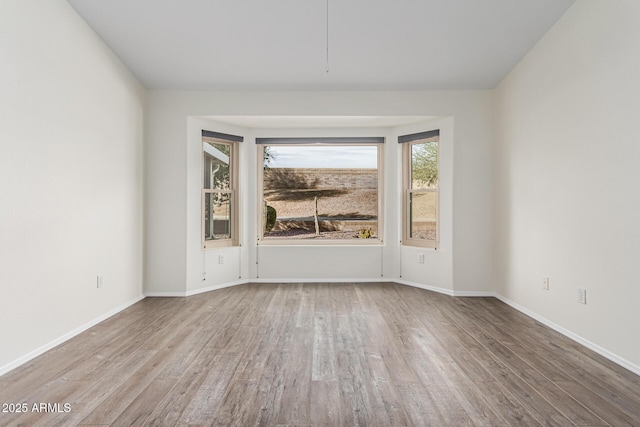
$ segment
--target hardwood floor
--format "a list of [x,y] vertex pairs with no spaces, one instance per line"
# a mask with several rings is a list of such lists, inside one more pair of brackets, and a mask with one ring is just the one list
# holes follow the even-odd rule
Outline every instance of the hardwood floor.
[[[187,298],[148,298],[0,378],[0,404],[27,404],[27,413],[0,413],[0,425],[161,425],[199,425],[438,426],[487,425],[640,426],[640,381],[639,377],[492,298],[454,298],[406,286],[387,283],[367,284],[256,284],[237,286]],[[60,404],[46,409],[60,412],[33,412],[34,403]]]

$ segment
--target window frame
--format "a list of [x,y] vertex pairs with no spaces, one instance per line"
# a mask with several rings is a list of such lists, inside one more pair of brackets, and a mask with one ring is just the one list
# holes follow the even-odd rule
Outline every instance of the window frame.
[[[201,246],[203,250],[214,249],[223,247],[238,246],[240,241],[239,234],[239,223],[238,174],[238,165],[239,141],[208,135],[202,135],[201,158],[201,177],[200,181],[201,189]],[[205,146],[208,143],[228,145],[230,147],[229,152],[230,161],[229,162],[229,190],[211,189],[205,188],[204,179],[206,174],[205,169],[206,159]],[[229,229],[230,237],[221,239],[211,239],[207,240],[205,235],[206,225],[206,194],[229,194],[229,206],[230,212],[229,219],[231,223]]]
[[[375,146],[377,150],[377,230],[376,237],[372,238],[328,239],[299,239],[277,238],[269,239],[264,237],[264,169],[264,148],[270,146],[278,146],[278,143],[257,143],[257,234],[256,238],[258,246],[361,246],[384,245],[384,155],[385,147],[384,138],[377,138],[383,142],[357,142],[358,138],[345,137],[337,138],[311,138],[314,142],[303,142],[307,138],[290,138],[299,142],[285,143],[289,146]],[[349,140],[357,141],[349,144]],[[273,139],[280,142],[281,139]]]
[[[426,248],[430,248],[436,250],[440,247],[440,180],[441,170],[440,166],[441,156],[440,136],[439,131],[434,131],[426,132],[427,136],[401,141],[402,153],[402,245]],[[437,158],[438,184],[435,188],[421,189],[412,189],[412,146],[429,142],[437,142]],[[422,239],[411,237],[411,202],[413,194],[427,194],[429,193],[435,193],[436,204],[435,223],[435,233],[436,235],[434,240]],[[437,133],[434,135],[428,135],[432,133]]]

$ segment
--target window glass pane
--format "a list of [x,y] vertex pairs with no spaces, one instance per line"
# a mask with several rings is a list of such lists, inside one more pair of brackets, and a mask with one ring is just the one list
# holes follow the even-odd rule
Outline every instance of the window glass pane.
[[215,143],[208,141],[204,141],[204,171],[203,175],[204,179],[203,188],[208,189],[229,189],[231,184],[230,181],[230,153],[231,144]]
[[204,223],[205,240],[231,239],[231,193],[205,193],[205,214]]
[[263,221],[265,239],[354,239],[378,237],[378,146],[278,146],[265,146],[263,185],[264,212]]
[[336,145],[313,145],[297,146],[277,145],[265,146],[265,166],[276,168],[377,168],[377,146],[363,145],[355,145],[347,146],[334,144]]
[[438,184],[438,144],[435,140],[431,142],[411,144],[411,189],[437,188]]
[[436,240],[437,194],[434,190],[430,192],[423,192],[417,193],[411,192],[409,196],[410,221],[409,226],[409,237],[415,239]]

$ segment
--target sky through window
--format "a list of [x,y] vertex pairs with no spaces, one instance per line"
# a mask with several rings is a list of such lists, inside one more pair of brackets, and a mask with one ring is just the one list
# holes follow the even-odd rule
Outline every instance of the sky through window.
[[273,145],[268,148],[273,157],[268,166],[273,168],[377,168],[377,146],[279,146]]

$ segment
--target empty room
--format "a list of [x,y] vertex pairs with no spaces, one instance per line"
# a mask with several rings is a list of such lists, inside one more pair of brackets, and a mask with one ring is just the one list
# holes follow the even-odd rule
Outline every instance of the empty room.
[[369,0],[245,0],[0,0],[0,426],[253,426],[640,426],[640,143],[640,3],[636,0]]

